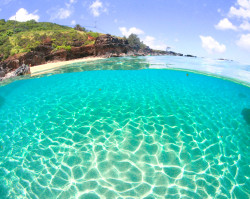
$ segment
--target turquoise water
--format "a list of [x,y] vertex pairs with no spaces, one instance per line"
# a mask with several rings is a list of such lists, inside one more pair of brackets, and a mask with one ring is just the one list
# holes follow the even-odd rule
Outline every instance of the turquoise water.
[[113,198],[248,198],[250,193],[249,144],[250,125],[245,121],[241,113],[244,108],[250,108],[250,88],[245,86],[221,79],[193,73],[173,70],[151,69],[153,64],[146,59],[117,58],[94,62],[70,65],[53,73],[64,73],[41,78],[16,81],[0,88],[0,198]]

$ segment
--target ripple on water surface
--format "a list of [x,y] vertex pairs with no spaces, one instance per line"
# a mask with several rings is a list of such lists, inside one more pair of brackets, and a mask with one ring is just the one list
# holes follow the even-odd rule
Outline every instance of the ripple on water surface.
[[249,156],[249,137],[250,127],[241,115],[242,109],[250,107],[250,88],[227,81],[191,73],[187,76],[185,72],[166,70],[119,71],[91,71],[87,72],[63,74],[37,79],[18,81],[0,88],[1,101],[0,110],[0,194],[2,198],[145,198],[249,198]]

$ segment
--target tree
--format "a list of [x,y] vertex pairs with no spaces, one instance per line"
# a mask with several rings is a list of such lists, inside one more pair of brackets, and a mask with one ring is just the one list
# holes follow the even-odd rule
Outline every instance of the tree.
[[37,23],[36,20],[32,19],[33,20],[29,20],[25,23],[33,24],[36,24]]
[[140,47],[141,43],[139,37],[135,34],[132,33],[128,38],[128,42],[130,46],[135,47]]
[[4,25],[6,23],[5,19],[0,19],[0,25]]
[[171,47],[166,47],[166,50],[167,52],[170,51]]
[[76,30],[80,31],[84,31],[85,33],[86,29],[83,27],[80,26],[82,25],[76,24],[74,28]]
[[142,41],[141,42],[139,38],[136,34],[132,34],[127,38],[129,39],[127,39],[130,46],[134,48],[142,49],[146,49],[147,47]]
[[140,42],[140,49],[146,49],[147,47],[147,45],[146,45],[142,42]]

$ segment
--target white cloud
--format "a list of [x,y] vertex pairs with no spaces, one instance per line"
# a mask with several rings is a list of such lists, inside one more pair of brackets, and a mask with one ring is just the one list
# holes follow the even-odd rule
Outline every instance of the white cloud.
[[68,9],[72,8],[70,7],[78,1],[76,0],[70,0],[69,3],[65,3],[65,4]]
[[101,16],[99,15],[103,12],[107,12],[107,8],[104,7],[102,2],[99,0],[94,1],[92,4],[91,4],[89,8],[94,17],[96,17]]
[[70,17],[70,16],[72,13],[72,9],[60,8],[58,9],[53,9],[48,11],[49,14],[50,12],[51,16],[51,20],[58,19],[65,19],[69,17]]
[[215,26],[216,29],[223,30],[231,29],[232,30],[237,30],[237,27],[232,24],[227,18],[223,18],[225,19],[220,20],[220,22],[216,25]]
[[61,19],[65,19],[69,17],[71,14],[71,10],[63,8],[60,8],[57,14],[57,18]]
[[250,8],[250,1],[248,0],[238,0],[237,2],[239,5],[240,6],[244,8]]
[[[146,36],[143,40],[142,38],[143,43],[150,47],[150,48],[160,50],[166,50],[167,46],[167,45],[155,39],[154,37],[150,36]],[[119,29],[121,32],[123,36],[129,37],[129,35],[134,34],[139,35],[143,35],[144,33],[144,31],[138,28],[134,27],[132,27],[128,29],[125,27],[120,27]]]
[[120,32],[121,30],[122,35],[126,36],[127,38],[130,34],[134,33],[133,34],[139,35],[144,34],[144,30],[143,32],[142,30],[135,27],[130,27],[132,28],[128,29],[125,27],[119,27]]
[[237,0],[236,6],[239,8],[237,8],[232,6],[230,9],[229,14],[230,16],[234,16],[242,18],[250,18],[250,1],[248,0]]
[[76,21],[74,20],[72,20],[71,23],[71,25],[76,25]]
[[250,31],[250,23],[246,21],[244,21],[240,26],[241,29],[243,30]]
[[32,20],[38,21],[40,17],[39,16],[39,15],[34,14],[38,11],[37,10],[34,12],[29,14],[27,10],[23,8],[20,8],[16,13],[15,15],[9,18],[9,20],[14,20],[18,21],[23,22],[27,21]]
[[0,13],[2,11],[1,7],[0,9]]
[[167,45],[163,43],[156,40],[155,37],[149,36],[145,36],[147,37],[143,40],[144,44],[145,44],[151,48],[157,50],[166,50],[167,46]]
[[200,36],[200,38],[202,42],[202,46],[207,52],[211,54],[214,53],[221,53],[225,52],[226,48],[227,47],[223,44],[220,44],[220,43],[210,36]]
[[155,38],[151,36],[146,36],[146,37],[143,41],[146,45],[150,46],[151,45],[155,42]]
[[74,11],[74,7],[73,3],[74,4],[79,0],[68,0],[68,3],[65,3],[65,7],[54,7],[48,10],[47,12],[50,16],[50,20],[59,19],[66,19],[70,17]]
[[240,47],[245,49],[250,50],[250,34],[243,34],[244,35],[241,35],[240,39],[235,43]]

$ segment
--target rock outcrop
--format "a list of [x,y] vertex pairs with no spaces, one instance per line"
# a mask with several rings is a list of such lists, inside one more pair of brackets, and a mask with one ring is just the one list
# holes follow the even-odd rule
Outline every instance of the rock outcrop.
[[176,56],[183,56],[183,54],[174,52],[175,51],[167,51],[166,53],[167,55]]
[[28,65],[22,64],[21,66],[14,71],[14,75],[17,76],[23,75],[30,74],[30,67]]
[[102,56],[113,57],[117,56],[126,55],[128,52],[134,50],[128,45],[128,41],[127,40],[119,39],[108,34],[104,35],[102,35],[96,39],[95,44],[95,56]]
[[196,58],[196,56],[187,54],[187,55],[184,56],[186,57],[191,57]]
[[[71,44],[71,49],[69,50],[62,49],[55,51],[52,46],[52,41],[48,39],[44,40],[42,44],[33,49],[27,53],[18,54],[8,58],[7,60],[0,62],[0,77],[4,77],[7,74],[17,69],[23,64],[33,66],[43,64],[54,61],[63,61],[80,58],[92,56],[116,57],[125,56],[134,56],[157,55],[168,55],[182,56],[182,54],[175,53],[173,52],[169,53],[165,51],[155,51],[147,47],[143,49],[140,49],[139,46],[129,46],[128,40],[122,39],[107,34],[97,37],[94,45],[82,45],[85,44],[81,41],[74,40]],[[91,38],[89,39],[93,40],[96,38]]]
[[57,51],[53,51],[53,49],[51,46],[41,45],[33,49],[29,52],[24,54],[21,54],[10,57],[6,60],[2,62],[0,62],[0,72],[1,70],[0,76],[4,77],[7,74],[17,69],[23,64],[33,66],[48,63],[46,62],[60,61],[64,61],[74,59],[91,56],[94,56],[94,46],[92,45],[90,46],[72,47],[70,51],[62,49]]
[[1,77],[0,76],[0,80],[2,80],[10,78],[19,76],[24,75],[30,74],[30,69],[29,65],[22,64],[22,65],[13,71],[6,74],[5,76]]

